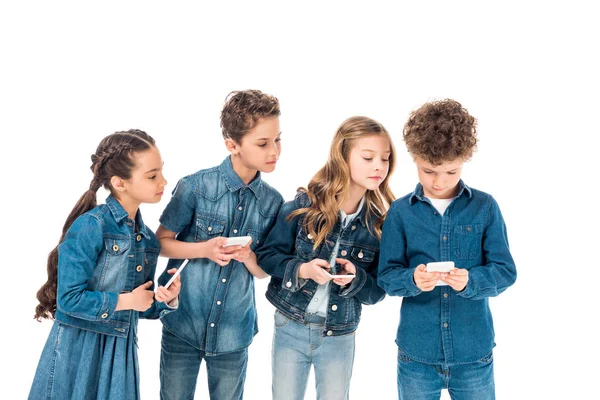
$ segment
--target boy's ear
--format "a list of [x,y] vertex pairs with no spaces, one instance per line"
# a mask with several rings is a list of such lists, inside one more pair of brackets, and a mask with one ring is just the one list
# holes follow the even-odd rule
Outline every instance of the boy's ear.
[[125,180],[117,176],[112,176],[110,180],[110,183],[113,189],[119,192],[123,192],[126,188],[125,184]]
[[228,151],[232,154],[234,154],[234,155],[239,153],[239,146],[233,139],[227,138],[229,139],[225,139],[225,144]]

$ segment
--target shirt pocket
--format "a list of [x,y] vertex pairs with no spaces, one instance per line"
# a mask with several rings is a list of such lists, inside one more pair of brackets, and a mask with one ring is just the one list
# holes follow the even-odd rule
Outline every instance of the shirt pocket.
[[195,240],[198,242],[202,241],[206,241],[219,236],[222,236],[226,225],[225,221],[219,218],[210,215],[202,214],[198,214],[196,221],[196,231]]
[[154,278],[151,274],[152,271],[155,271],[159,254],[158,250],[154,249],[150,249],[146,248],[144,252],[144,267],[143,267],[146,272],[146,277],[144,281],[145,282]]
[[307,234],[301,227],[296,237],[295,247],[296,251],[299,255],[305,259],[310,260],[316,258],[318,253],[316,248],[314,250],[314,239],[311,234]]
[[470,259],[475,259],[481,256],[481,252],[483,225],[481,224],[470,224],[468,225],[457,225],[454,229],[454,255],[457,259],[461,259],[465,260]]
[[106,257],[104,267],[99,271],[94,271],[100,273],[98,281],[97,287],[92,287],[93,290],[121,292],[124,288],[127,277],[128,256],[131,245],[131,238],[120,238],[108,237],[104,239],[104,244]]

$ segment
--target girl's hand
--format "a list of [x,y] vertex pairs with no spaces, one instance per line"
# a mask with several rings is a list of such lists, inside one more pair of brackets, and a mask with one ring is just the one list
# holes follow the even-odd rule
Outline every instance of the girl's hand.
[[441,277],[440,272],[432,272],[430,273],[426,271],[426,264],[421,264],[417,266],[414,272],[413,277],[414,282],[418,288],[422,291],[426,292],[431,291],[435,288],[437,282]]
[[448,273],[447,273],[445,277],[442,277],[442,280],[452,287],[455,291],[459,292],[465,289],[469,279],[469,274],[467,269],[455,268]]
[[234,247],[239,249],[234,253],[233,259],[240,262],[244,262],[250,258],[251,254],[253,254],[252,250],[250,249],[250,245],[252,241],[251,239],[246,245],[242,247],[238,246],[232,246],[230,247]]
[[[343,267],[335,273],[338,275],[345,275],[349,274],[356,275],[356,268],[353,263],[346,259],[340,258],[336,258],[336,263]],[[332,280],[336,284],[343,287],[352,282],[353,278],[336,278]]]
[[226,242],[226,238],[222,237],[217,237],[201,243],[204,247],[204,258],[208,258],[219,265],[224,266],[228,264],[230,260],[234,257],[233,253],[241,248],[241,246],[234,246],[222,247]]
[[[142,312],[147,310],[152,306],[154,299],[154,292],[148,289],[153,285],[153,281],[148,281],[143,284],[135,288],[131,293],[127,293],[119,296],[119,298],[117,306],[117,310],[122,309],[131,309]],[[123,302],[121,302],[121,296],[123,296]],[[121,303],[121,308],[119,308],[119,303]]]
[[[159,286],[155,294],[155,299],[160,302],[168,303],[172,300],[176,298],[179,294],[181,287],[181,283],[180,279],[181,275],[178,275],[175,279],[171,284],[167,290],[164,286]],[[178,270],[175,268],[171,268],[173,269],[167,270],[168,274],[173,275]]]
[[311,279],[320,285],[324,284],[332,279],[326,271],[326,270],[330,270],[330,266],[328,262],[322,259],[317,258],[307,263],[303,263],[300,267],[298,271],[298,277],[305,279]]

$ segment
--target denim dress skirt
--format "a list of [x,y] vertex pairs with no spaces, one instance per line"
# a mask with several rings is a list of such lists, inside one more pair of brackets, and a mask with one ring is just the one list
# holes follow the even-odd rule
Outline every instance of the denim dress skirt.
[[139,399],[139,369],[137,356],[136,333],[138,314],[132,313],[131,329],[126,339],[71,327],[55,321],[41,356],[29,396],[29,400],[56,399],[99,399]]

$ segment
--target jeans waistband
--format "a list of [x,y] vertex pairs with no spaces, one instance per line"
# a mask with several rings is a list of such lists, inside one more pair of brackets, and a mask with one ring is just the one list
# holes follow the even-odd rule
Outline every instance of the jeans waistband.
[[320,315],[316,314],[306,313],[304,321],[304,324],[306,324],[325,325],[326,319],[326,318]]

